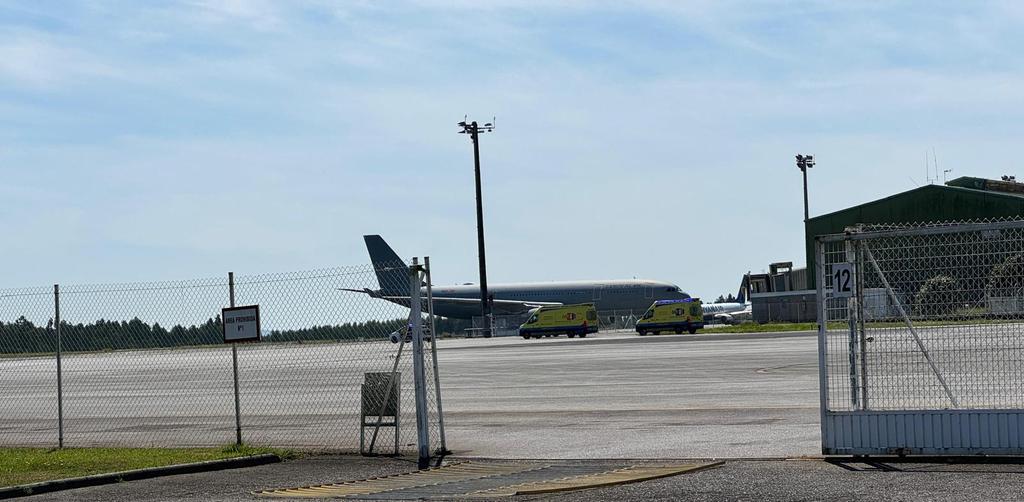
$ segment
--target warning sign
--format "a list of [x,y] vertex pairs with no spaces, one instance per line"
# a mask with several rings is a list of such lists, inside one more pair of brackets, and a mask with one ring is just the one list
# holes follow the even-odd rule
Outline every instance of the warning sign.
[[226,308],[222,309],[223,333],[225,343],[256,341],[260,341],[260,318],[258,305],[246,306]]

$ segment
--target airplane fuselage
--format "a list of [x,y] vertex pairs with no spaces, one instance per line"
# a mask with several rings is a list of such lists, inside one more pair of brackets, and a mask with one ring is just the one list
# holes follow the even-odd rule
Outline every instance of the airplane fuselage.
[[[656,300],[689,298],[688,294],[682,292],[678,286],[665,282],[649,280],[587,280],[581,281],[496,284],[489,285],[488,292],[495,300],[506,300],[522,302],[557,303],[565,304],[594,303],[598,311],[631,311],[641,315]],[[455,286],[434,286],[432,293],[434,297],[480,299],[480,289],[478,285],[468,284]],[[454,318],[470,318],[481,315],[480,303],[463,305],[442,305],[435,301],[435,315]]]
[[[592,280],[503,284],[491,284],[487,292],[492,302],[493,315],[523,314],[536,307],[547,305],[593,303],[599,311],[620,311],[624,316],[628,310],[641,315],[657,300],[690,298],[677,286],[665,281],[635,280]],[[404,262],[379,235],[365,235],[364,239],[380,289],[345,289],[352,292],[363,293],[404,306],[410,306],[409,271]],[[464,284],[455,286],[441,286],[432,288],[434,313],[443,317],[469,319],[482,314],[480,285]],[[427,294],[424,287],[420,296],[425,302]]]
[[710,321],[715,320],[729,324],[736,322],[742,319],[749,318],[751,313],[751,303],[727,302],[729,303],[719,303],[703,305],[703,313],[706,321]]
[[718,303],[703,305],[702,307],[705,315],[710,315],[728,313],[739,312],[745,310],[748,306],[747,304],[732,302],[726,303]]

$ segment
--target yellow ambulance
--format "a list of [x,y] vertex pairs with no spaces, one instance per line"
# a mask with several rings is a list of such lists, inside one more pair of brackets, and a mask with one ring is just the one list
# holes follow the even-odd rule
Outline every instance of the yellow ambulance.
[[684,330],[693,335],[699,329],[704,327],[702,303],[699,298],[663,300],[655,301],[641,319],[637,321],[636,330],[642,337],[648,333],[658,335],[662,331],[673,331],[677,334],[681,334]]
[[535,309],[531,314],[528,320],[519,327],[519,334],[525,339],[557,336],[565,333],[570,339],[576,336],[583,338],[598,331],[598,318],[596,309],[593,303],[570,305],[546,306]]

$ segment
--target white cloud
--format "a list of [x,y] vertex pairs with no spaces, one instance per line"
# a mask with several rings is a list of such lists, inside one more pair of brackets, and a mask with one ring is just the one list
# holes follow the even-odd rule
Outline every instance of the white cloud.
[[281,28],[285,21],[282,15],[282,7],[287,8],[288,3],[273,2],[268,0],[185,0],[185,5],[192,8],[189,14],[199,21],[212,24],[218,24],[242,22],[255,29],[269,31],[273,31]]
[[0,80],[21,87],[51,89],[73,86],[82,79],[115,77],[119,75],[119,71],[85,51],[76,47],[70,42],[40,34],[8,31],[0,43]]
[[[812,175],[812,212],[826,211],[909,187],[924,150],[937,145],[941,162],[962,174],[1012,158],[1024,105],[1024,77],[1006,42],[1005,23],[983,16],[953,16],[935,26],[905,21],[917,14],[883,4],[667,2],[610,3],[418,2],[382,6],[374,2],[203,2],[154,9],[123,6],[80,20],[73,31],[44,34],[39,27],[17,29],[0,44],[0,85],[71,90],[59,104],[7,97],[0,105],[8,119],[0,171],[7,186],[47,188],[57,195],[48,201],[37,191],[3,193],[25,206],[5,223],[24,237],[24,248],[6,247],[11,260],[31,262],[35,245],[58,232],[63,246],[89,245],[123,251],[133,279],[153,268],[153,257],[130,246],[173,255],[176,264],[159,269],[166,279],[221,271],[242,259],[246,270],[282,270],[366,261],[358,235],[381,231],[405,254],[432,254],[444,282],[475,277],[471,145],[454,127],[464,114],[481,121],[497,115],[498,131],[483,138],[485,207],[493,280],[647,276],[674,280],[698,295],[734,292],[738,274],[784,258],[802,262],[800,188],[792,154],[815,153],[821,161]],[[656,215],[682,212],[736,223],[699,241],[670,234],[664,246],[637,246],[638,231],[660,223]],[[121,269],[96,267],[69,254],[59,256],[63,274],[95,282],[120,279]],[[229,219],[260,229],[260,244],[250,252],[218,237]],[[564,226],[543,224],[553,218],[578,223],[587,245],[530,245],[564,240]],[[258,194],[258,202],[242,213],[220,196],[229,185]],[[632,35],[604,30],[604,18],[629,13]],[[667,26],[664,41],[643,37],[646,20]],[[32,267],[21,267],[5,280],[33,284]],[[568,44],[560,23],[575,22],[574,36],[595,37]],[[789,18],[806,38],[788,37],[778,24]],[[974,55],[996,57],[1003,65],[975,67]],[[81,93],[74,83],[110,79]]]

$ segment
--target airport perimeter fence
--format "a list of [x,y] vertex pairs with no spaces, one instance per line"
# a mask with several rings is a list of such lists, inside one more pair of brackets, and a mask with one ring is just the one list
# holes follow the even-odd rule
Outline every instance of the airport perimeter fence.
[[[170,282],[68,286],[0,291],[0,446],[219,446],[237,442],[233,347],[222,340],[221,309],[230,305],[229,277]],[[409,308],[350,290],[377,289],[378,280],[372,265],[298,272],[233,277],[235,305],[259,305],[262,341],[237,344],[238,416],[245,444],[357,452],[362,431],[368,448],[375,427],[360,427],[363,422],[377,423],[377,414],[364,419],[363,386],[368,374],[397,375],[392,387],[397,394],[397,420],[392,420],[390,409],[381,422],[397,421],[399,427],[380,427],[374,440],[374,453],[417,452],[417,435],[413,343],[393,343],[390,334],[408,332]],[[424,340],[429,439],[432,450],[443,448],[443,421],[436,376],[436,356],[432,338]],[[409,282],[392,286],[410,291]]]
[[800,291],[793,294],[781,295],[774,298],[756,298],[753,303],[750,320],[761,324],[770,323],[817,323],[817,301],[815,291],[806,292]]
[[826,323],[821,326],[819,339],[822,403],[823,443],[825,453],[883,454],[888,453],[1006,453],[1024,440],[1024,320],[1024,220],[849,228],[845,234],[818,237],[820,314]]

